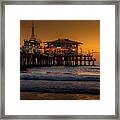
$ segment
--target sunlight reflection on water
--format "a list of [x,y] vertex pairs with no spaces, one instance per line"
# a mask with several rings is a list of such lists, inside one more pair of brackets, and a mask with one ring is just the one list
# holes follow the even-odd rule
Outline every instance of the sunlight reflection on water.
[[100,75],[100,70],[99,66],[85,66],[71,67],[59,66],[56,66],[52,67],[36,67],[27,69],[27,73],[36,74],[48,74],[55,75],[59,75],[62,74],[60,75],[66,74],[79,75],[77,76],[82,75]]

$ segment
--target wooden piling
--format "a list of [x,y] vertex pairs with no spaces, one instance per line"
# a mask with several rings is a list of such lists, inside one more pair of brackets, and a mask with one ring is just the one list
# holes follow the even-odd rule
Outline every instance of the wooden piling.
[[88,54],[86,55],[81,54],[81,55],[66,54],[62,55],[51,55],[53,56],[43,54],[37,53],[36,54],[32,53],[21,52],[20,55],[20,66],[23,67],[27,66],[25,67],[32,66],[30,67],[35,66],[56,66],[54,65],[61,66],[84,66],[82,65],[87,66],[94,66],[95,64],[96,59],[94,58],[93,57],[93,56]]

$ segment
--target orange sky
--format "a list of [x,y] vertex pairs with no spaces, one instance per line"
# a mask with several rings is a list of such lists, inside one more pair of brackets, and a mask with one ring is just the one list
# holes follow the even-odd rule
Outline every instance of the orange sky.
[[[42,42],[46,41],[50,41],[55,40],[59,38],[68,38],[72,40],[78,41],[83,43],[82,47],[83,51],[93,50],[97,52],[100,52],[100,21],[98,20],[33,20],[35,27],[35,34],[39,40],[40,39]],[[30,20],[21,20],[20,23],[20,36],[21,44],[23,44],[24,37],[29,39],[31,35],[32,21]],[[101,54],[98,53],[94,54],[97,60],[97,63],[99,63],[100,59],[100,55]]]

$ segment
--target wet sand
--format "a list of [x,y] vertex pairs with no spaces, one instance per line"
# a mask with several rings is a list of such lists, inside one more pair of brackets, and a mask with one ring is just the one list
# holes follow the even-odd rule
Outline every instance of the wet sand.
[[23,100],[99,100],[100,98],[100,82],[96,81],[58,81],[40,80],[21,80],[21,86],[20,99]]
[[20,98],[22,100],[100,100],[100,95],[85,94],[76,94],[62,93],[46,93],[32,92],[21,92],[20,95],[21,93]]

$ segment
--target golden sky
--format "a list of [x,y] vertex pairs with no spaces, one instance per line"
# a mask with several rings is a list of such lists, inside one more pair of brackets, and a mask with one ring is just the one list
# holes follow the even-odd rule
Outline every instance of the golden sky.
[[28,38],[29,39],[31,35],[32,22],[34,22],[35,30],[35,34],[38,39],[43,42],[46,41],[50,41],[57,40],[59,38],[68,38],[72,40],[78,41],[84,43],[81,46],[83,50],[83,51],[94,50],[95,52],[99,52],[94,54],[97,60],[97,62],[98,64],[100,60],[100,21],[98,20],[32,20],[34,21],[28,20],[21,20],[20,23],[20,34],[21,46],[23,43],[24,38]]

